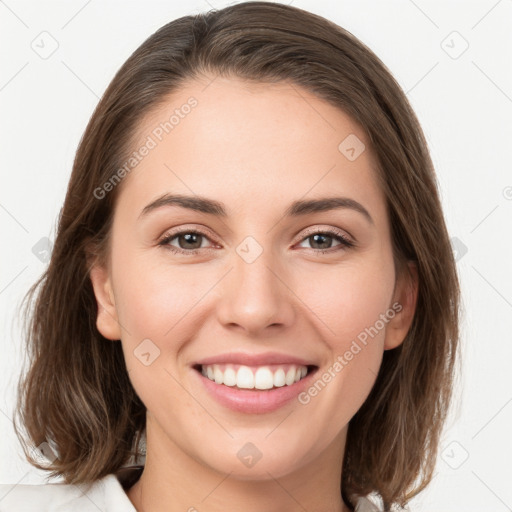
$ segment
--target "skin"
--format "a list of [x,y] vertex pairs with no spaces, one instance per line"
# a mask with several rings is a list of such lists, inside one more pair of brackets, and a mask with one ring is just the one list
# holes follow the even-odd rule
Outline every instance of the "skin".
[[[106,338],[121,341],[131,382],[147,409],[147,452],[145,469],[139,481],[127,492],[138,511],[276,511],[346,512],[339,488],[348,422],[366,399],[375,381],[384,351],[400,346],[412,322],[417,296],[417,278],[395,273],[386,203],[376,179],[376,163],[363,129],[344,113],[298,86],[283,83],[268,85],[249,83],[236,78],[209,77],[188,83],[148,116],[137,130],[137,149],[157,125],[194,95],[199,103],[123,180],[115,211],[108,265],[95,265],[90,273],[98,304],[97,328]],[[275,351],[302,357],[319,365],[319,375],[327,370],[361,332],[375,323],[397,301],[403,308],[307,405],[295,400],[274,412],[254,415],[231,411],[210,398],[190,366],[199,359],[233,351],[252,353]],[[225,219],[173,206],[165,206],[139,218],[142,208],[164,193],[195,194],[224,202],[229,214]],[[282,217],[291,201],[341,195],[362,203],[373,219],[373,225],[354,209],[339,209],[290,218]],[[175,254],[157,242],[174,228],[203,229],[207,236],[199,238],[197,255]],[[337,228],[358,245],[345,249],[334,237],[321,246],[305,230]],[[367,147],[355,161],[349,161],[337,148],[349,134],[355,134]],[[235,250],[247,236],[253,237],[264,252],[252,263],[247,263]],[[158,357],[146,367],[133,352],[147,338],[161,351]],[[236,454],[249,441],[263,454],[255,465],[246,468]],[[195,246],[178,236],[170,244],[187,252]],[[319,250],[331,241],[331,252],[323,254]]]

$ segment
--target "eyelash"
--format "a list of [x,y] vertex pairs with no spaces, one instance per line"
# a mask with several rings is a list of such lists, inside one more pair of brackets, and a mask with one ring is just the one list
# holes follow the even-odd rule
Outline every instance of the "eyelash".
[[[317,234],[327,235],[340,242],[340,245],[333,248],[325,249],[310,249],[318,253],[324,254],[327,253],[333,253],[343,248],[348,249],[355,247],[355,243],[340,232],[332,230],[315,230],[317,231],[308,232],[301,240],[301,242]],[[174,239],[183,234],[194,234],[202,236],[209,239],[207,234],[197,230],[191,229],[171,233],[165,236],[157,244],[174,253],[190,256],[192,256],[202,249],[211,250],[211,248],[198,248],[189,250],[179,249],[168,244]]]

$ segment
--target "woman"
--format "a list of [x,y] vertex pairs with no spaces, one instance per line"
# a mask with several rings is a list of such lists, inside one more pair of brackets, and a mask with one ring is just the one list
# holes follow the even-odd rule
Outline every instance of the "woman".
[[[384,510],[405,504],[431,481],[441,431],[449,406],[458,339],[459,285],[431,161],[420,126],[403,92],[379,59],[349,32],[320,17],[291,6],[262,2],[247,2],[197,16],[187,16],[165,25],[141,45],[116,74],[93,115],[78,149],[49,268],[30,292],[36,299],[28,339],[31,365],[19,388],[19,416],[27,435],[18,434],[31,464],[64,478],[65,484],[1,486],[2,510],[67,508],[147,511],[217,510],[359,511]],[[30,447],[38,447],[50,461],[39,463]]]

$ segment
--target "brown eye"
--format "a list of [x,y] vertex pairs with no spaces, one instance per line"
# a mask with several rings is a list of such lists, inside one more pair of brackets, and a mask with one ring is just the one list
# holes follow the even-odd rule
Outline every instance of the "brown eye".
[[[355,244],[340,232],[326,231],[318,231],[309,235],[302,241],[309,241],[311,248],[320,252],[327,251],[332,252],[336,251],[337,249],[353,247]],[[333,245],[333,241],[339,242]],[[333,251],[328,250],[333,249]]]
[[202,241],[203,235],[193,232],[189,232],[191,233],[180,234],[175,237],[178,241],[180,248],[185,249],[196,249],[201,247],[201,243]]
[[321,234],[316,234],[308,237],[310,243],[314,249],[327,249],[331,247],[333,243],[333,237],[329,235]]
[[[209,240],[209,238],[204,234],[200,232],[192,230],[176,232],[166,236],[157,244],[172,251],[173,252],[185,254],[194,254],[201,249],[209,249],[209,247],[202,247],[203,240]],[[170,244],[176,239],[177,244]]]

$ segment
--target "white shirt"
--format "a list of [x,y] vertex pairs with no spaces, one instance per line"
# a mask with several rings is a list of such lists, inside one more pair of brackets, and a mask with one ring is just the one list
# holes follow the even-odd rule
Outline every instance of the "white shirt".
[[[137,512],[127,495],[125,491],[139,479],[143,466],[136,465],[123,468],[114,474],[109,474],[89,485],[81,484],[77,485],[60,483],[38,485],[22,484],[0,484],[0,512],[125,512]],[[356,505],[355,512],[381,512],[368,498],[360,498]]]

